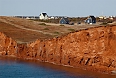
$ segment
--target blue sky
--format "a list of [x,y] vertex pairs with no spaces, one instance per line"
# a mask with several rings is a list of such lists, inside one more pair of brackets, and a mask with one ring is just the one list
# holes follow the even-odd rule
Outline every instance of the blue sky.
[[29,15],[36,16],[40,16],[38,15],[42,12],[48,12],[46,13],[50,16],[68,16],[72,17],[85,16],[91,15],[100,16],[102,15],[107,16],[112,16],[110,15],[116,16],[116,0],[0,0],[0,16],[9,16],[22,15],[31,16]]

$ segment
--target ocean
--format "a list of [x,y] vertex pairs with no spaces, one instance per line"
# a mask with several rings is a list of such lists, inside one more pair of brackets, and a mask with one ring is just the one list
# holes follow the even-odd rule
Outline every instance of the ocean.
[[116,75],[112,75],[99,73],[85,70],[83,69],[77,68],[67,67],[59,65],[50,64],[50,63],[41,62],[33,60],[25,60],[13,58],[5,57],[0,57],[0,78],[116,78]]

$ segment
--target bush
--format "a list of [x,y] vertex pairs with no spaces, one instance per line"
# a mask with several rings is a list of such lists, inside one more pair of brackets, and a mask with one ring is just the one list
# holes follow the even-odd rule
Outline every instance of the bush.
[[65,26],[61,24],[60,26]]
[[106,23],[111,23],[114,22],[110,20]]
[[48,28],[44,28],[44,30],[50,30]]
[[109,23],[103,22],[103,23],[99,25],[107,25]]
[[69,31],[74,32],[76,30],[74,29],[68,29]]
[[46,24],[45,23],[41,23],[38,25],[42,25],[46,26]]
[[59,34],[59,32],[54,32],[54,34]]

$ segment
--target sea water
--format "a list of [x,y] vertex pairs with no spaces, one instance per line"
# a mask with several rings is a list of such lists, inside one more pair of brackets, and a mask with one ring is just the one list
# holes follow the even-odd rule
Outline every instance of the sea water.
[[98,73],[90,71],[84,70],[78,68],[66,67],[58,65],[56,65],[48,63],[41,62],[32,60],[23,60],[14,58],[4,57],[0,57],[0,78],[116,78],[116,75],[111,75]]

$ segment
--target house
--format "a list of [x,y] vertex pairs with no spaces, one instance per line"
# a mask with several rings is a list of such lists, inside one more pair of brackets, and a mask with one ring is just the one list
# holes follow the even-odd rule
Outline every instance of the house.
[[99,19],[103,20],[101,19],[107,19],[107,17],[105,16],[99,16]]
[[110,21],[111,20],[114,20],[114,17],[113,16],[109,16]]
[[95,24],[96,22],[96,18],[93,16],[89,16],[85,21],[85,23],[91,24]]
[[68,18],[66,18],[62,17],[59,22],[61,24],[69,24],[69,22]]
[[39,19],[43,19],[44,20],[48,19],[48,17],[47,13],[41,13],[39,17]]
[[53,16],[51,16],[50,19],[55,19],[55,17]]

